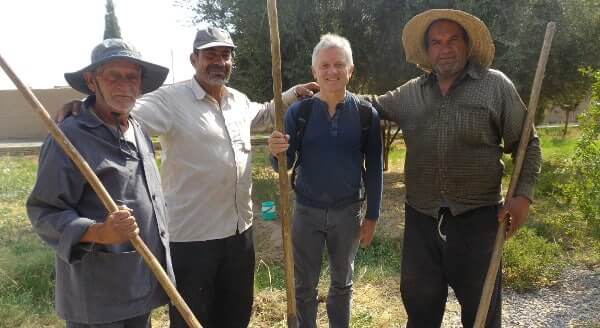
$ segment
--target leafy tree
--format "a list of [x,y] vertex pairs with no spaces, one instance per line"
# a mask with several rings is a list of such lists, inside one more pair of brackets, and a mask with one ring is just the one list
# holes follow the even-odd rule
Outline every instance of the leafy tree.
[[106,4],[105,25],[104,35],[103,39],[116,38],[122,39],[120,29],[117,18],[115,12],[114,5],[112,0],[107,0]]
[[[491,67],[502,70],[512,79],[523,99],[527,103],[543,40],[546,24],[550,21],[558,22],[540,98],[537,122],[543,120],[544,110],[551,104],[559,105],[568,110],[581,101],[590,90],[591,79],[582,77],[578,70],[582,67],[600,68],[600,29],[600,2],[596,0],[414,0],[410,1],[392,0],[287,0],[278,2],[278,9],[283,70],[283,87],[287,88],[298,82],[312,80],[310,69],[312,49],[323,33],[331,32],[346,36],[352,44],[355,70],[349,89],[359,93],[380,94],[393,89],[421,73],[415,66],[406,62],[401,41],[402,27],[415,15],[431,8],[454,8],[469,12],[482,19],[490,29],[496,46],[495,60]],[[231,84],[249,94],[251,99],[266,100],[272,97],[269,31],[265,0],[196,0],[191,2],[175,0],[191,9],[194,22],[206,22],[229,29],[237,45],[236,67]],[[391,135],[393,129],[385,128]]]
[[[287,0],[278,2],[283,66],[283,77],[284,87],[288,87],[295,82],[310,80],[310,55],[321,34],[332,32],[345,36],[352,42],[356,69],[350,88],[357,92],[380,93],[394,88],[421,73],[413,65],[405,62],[401,39],[402,28],[411,17],[430,8],[454,8],[467,11],[481,18],[491,30],[496,46],[496,54],[493,66],[505,72],[515,83],[523,98],[527,100],[543,39],[545,27],[548,21],[556,21],[558,26],[547,69],[540,103],[545,106],[551,102],[559,104],[564,97],[559,95],[576,95],[581,99],[589,89],[591,81],[582,84],[578,68],[590,66],[596,68],[600,67],[600,43],[593,41],[600,39],[600,2],[593,0],[504,0],[422,0],[410,1],[388,0]],[[237,72],[232,82],[255,99],[268,99],[271,94],[270,56],[268,24],[265,0],[196,0],[188,4],[196,22],[206,22],[223,27],[231,31],[237,45]]]

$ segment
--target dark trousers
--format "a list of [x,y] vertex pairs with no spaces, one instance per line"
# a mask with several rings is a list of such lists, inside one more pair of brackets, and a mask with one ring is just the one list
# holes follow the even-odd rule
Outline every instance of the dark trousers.
[[142,315],[120,321],[111,323],[103,324],[85,324],[66,321],[66,328],[151,328],[151,323],[150,312]]
[[[440,327],[444,313],[448,290],[448,286],[452,287],[461,306],[461,319],[464,327],[472,327],[474,322],[486,273],[489,265],[498,224],[497,219],[498,206],[486,206],[455,216],[446,209],[442,209],[438,218],[427,216],[406,205],[405,210],[405,225],[401,280],[401,295],[408,317],[407,328],[424,327]],[[499,270],[492,297],[485,327],[501,327],[501,295],[500,291],[501,271]],[[446,241],[441,237],[445,235]]]
[[[248,326],[252,310],[253,298],[253,286],[255,262],[252,227],[243,233],[222,239],[196,242],[172,242],[170,246],[173,265],[178,290],[204,328],[244,328]],[[179,328],[188,327],[176,308],[171,304],[169,311],[171,328]]]

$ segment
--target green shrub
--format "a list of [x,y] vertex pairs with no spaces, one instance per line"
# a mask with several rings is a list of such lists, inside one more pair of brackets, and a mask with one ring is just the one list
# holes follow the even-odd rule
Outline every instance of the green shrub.
[[579,211],[588,224],[588,232],[591,237],[596,239],[600,238],[600,71],[594,71],[586,70],[585,74],[593,77],[596,81],[593,86],[593,96],[589,110],[579,116],[580,128],[581,132],[576,144],[574,153],[571,159],[570,174],[570,178],[568,182],[561,182],[561,192],[568,204],[572,205],[573,210]]
[[557,280],[565,266],[566,262],[561,254],[561,249],[559,245],[548,241],[542,237],[536,235],[533,229],[526,227],[520,230],[514,237],[508,240],[504,248],[504,257],[503,276],[505,285],[516,290],[522,291],[540,287],[550,285]]

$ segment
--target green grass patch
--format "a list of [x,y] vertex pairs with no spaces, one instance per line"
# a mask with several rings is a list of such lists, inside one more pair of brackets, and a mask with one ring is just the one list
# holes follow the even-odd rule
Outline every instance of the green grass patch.
[[555,158],[557,157],[562,158],[566,155],[575,153],[576,140],[580,133],[579,129],[575,127],[569,129],[566,137],[563,137],[563,133],[562,128],[551,128],[541,129],[537,131],[542,149],[542,155],[545,160]]
[[509,239],[505,245],[504,252],[504,266],[503,270],[505,283],[512,288],[519,291],[523,291],[550,285],[556,281],[560,275],[566,264],[561,248],[558,244],[549,242],[548,240],[536,234],[533,229],[525,227],[520,230],[513,238]]
[[5,156],[0,158],[0,201],[5,202],[13,202],[11,201],[23,202],[30,192],[36,177],[37,163],[32,157],[17,157]]
[[372,327],[374,319],[373,314],[367,311],[353,311],[351,319],[350,326],[352,328],[359,328]]
[[285,273],[283,267],[279,264],[271,263],[267,263],[261,260],[256,263],[256,269],[255,273],[254,286],[257,291],[266,290],[271,290],[275,289],[282,290],[286,288],[285,281]]
[[381,238],[376,235],[369,247],[365,248],[359,248],[355,261],[355,276],[362,281],[373,282],[386,277],[398,276],[400,272],[401,260],[401,246],[400,240],[388,238]]

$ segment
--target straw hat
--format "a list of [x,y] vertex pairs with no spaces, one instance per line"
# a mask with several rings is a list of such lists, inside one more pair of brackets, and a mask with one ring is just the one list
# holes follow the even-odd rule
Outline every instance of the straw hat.
[[427,60],[427,53],[424,42],[426,32],[431,23],[437,20],[444,19],[454,21],[463,27],[467,33],[469,38],[469,58],[483,67],[488,68],[493,61],[495,49],[491,35],[485,23],[478,18],[470,14],[463,11],[450,9],[431,9],[415,16],[405,25],[402,35],[402,41],[406,56],[406,60],[417,65],[424,70],[431,71],[431,66]]
[[169,69],[143,60],[140,53],[132,45],[121,39],[106,39],[93,49],[91,57],[91,64],[78,71],[64,74],[66,80],[70,86],[76,90],[89,95],[94,94],[88,87],[84,77],[84,73],[92,71],[104,64],[113,60],[122,59],[131,61],[141,66],[142,72],[141,93],[144,94],[153,91],[162,85],[168,74]]

